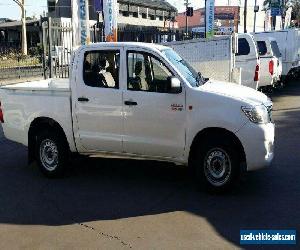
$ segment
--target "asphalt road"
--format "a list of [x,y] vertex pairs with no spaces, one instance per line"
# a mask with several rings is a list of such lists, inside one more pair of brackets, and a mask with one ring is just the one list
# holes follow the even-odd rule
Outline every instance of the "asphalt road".
[[170,164],[147,161],[113,160],[92,158],[73,162],[73,168],[65,179],[46,180],[33,165],[27,166],[27,151],[25,147],[6,140],[0,131],[0,249],[26,248],[31,249],[60,249],[64,248],[85,249],[212,249],[240,248],[239,241],[239,229],[296,229],[300,234],[300,153],[299,149],[300,133],[300,81],[278,91],[271,96],[274,102],[274,117],[276,124],[276,133],[275,158],[272,167],[245,175],[239,187],[229,194],[216,196],[210,195],[199,189],[189,181],[187,169]]

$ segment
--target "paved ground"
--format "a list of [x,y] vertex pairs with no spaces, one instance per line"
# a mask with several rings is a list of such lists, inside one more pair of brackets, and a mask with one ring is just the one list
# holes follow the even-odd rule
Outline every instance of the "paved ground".
[[221,196],[209,195],[190,184],[186,169],[169,164],[146,161],[129,161],[94,159],[83,160],[74,164],[74,168],[65,179],[48,180],[43,177],[34,166],[27,166],[27,151],[24,147],[6,140],[0,132],[0,249],[24,248],[33,249],[81,248],[97,249],[212,249],[239,248],[239,229],[296,229],[300,234],[300,155],[299,151],[300,131],[300,82],[272,94],[275,105],[274,117],[276,122],[276,156],[272,168],[249,174],[243,178],[240,187],[229,194]]

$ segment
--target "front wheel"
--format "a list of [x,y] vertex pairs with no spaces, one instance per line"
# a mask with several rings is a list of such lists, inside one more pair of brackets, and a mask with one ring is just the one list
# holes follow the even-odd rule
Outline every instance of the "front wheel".
[[206,188],[210,191],[217,192],[222,192],[226,191],[232,187],[236,183],[239,178],[240,174],[240,162],[238,152],[235,148],[231,143],[218,142],[212,139],[210,142],[202,146],[198,146],[193,162],[194,168],[196,169],[197,177],[198,181],[204,184]]
[[50,178],[61,177],[63,174],[66,168],[68,156],[68,149],[67,144],[64,139],[56,133],[52,132],[44,131],[39,133],[37,137],[36,150],[36,158],[40,169],[42,173],[46,176]]

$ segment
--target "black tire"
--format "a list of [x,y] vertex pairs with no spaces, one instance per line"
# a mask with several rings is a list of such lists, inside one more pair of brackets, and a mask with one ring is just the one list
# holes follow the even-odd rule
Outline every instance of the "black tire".
[[192,161],[193,168],[196,172],[197,181],[200,185],[204,185],[207,191],[215,193],[223,193],[230,190],[238,181],[241,173],[240,158],[239,151],[234,144],[225,138],[216,139],[214,138],[207,139],[205,144],[200,145],[196,146],[196,147]]
[[56,178],[61,177],[64,175],[68,161],[69,157],[69,151],[68,144],[64,136],[59,133],[50,131],[42,131],[37,135],[36,148],[35,152],[36,154],[36,158],[39,168],[44,175],[49,178]]

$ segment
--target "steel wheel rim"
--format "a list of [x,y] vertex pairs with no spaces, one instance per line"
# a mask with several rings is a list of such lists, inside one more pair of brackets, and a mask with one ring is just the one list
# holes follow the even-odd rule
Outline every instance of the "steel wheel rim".
[[45,169],[49,171],[53,171],[57,168],[58,164],[58,152],[57,145],[53,141],[49,139],[46,139],[42,141],[40,145],[40,159],[42,164]]
[[232,169],[232,166],[230,158],[226,151],[220,148],[214,148],[209,151],[205,157],[204,162],[204,172],[207,179],[213,186],[217,186],[218,187],[223,185],[227,183],[230,177]]

